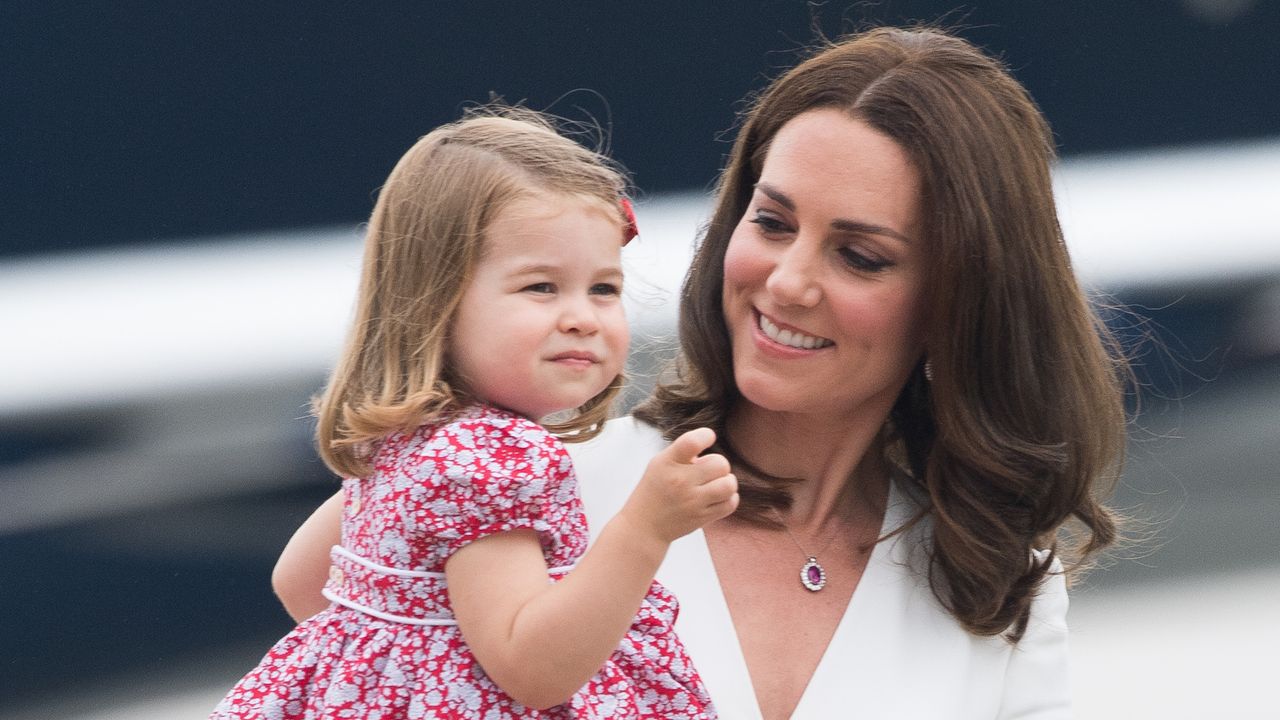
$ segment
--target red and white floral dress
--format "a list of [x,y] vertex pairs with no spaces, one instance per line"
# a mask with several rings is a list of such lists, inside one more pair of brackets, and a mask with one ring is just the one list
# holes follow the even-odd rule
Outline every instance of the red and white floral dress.
[[393,720],[415,718],[714,718],[708,695],[673,627],[678,604],[670,593],[654,581],[634,622],[605,666],[566,704],[540,711],[523,706],[504,693],[478,665],[452,618],[443,572],[446,560],[462,546],[486,535],[524,528],[536,530],[553,580],[566,574],[585,551],[589,537],[571,461],[561,442],[540,426],[513,413],[487,406],[473,406],[445,425],[391,436],[378,446],[370,477],[346,480],[341,546],[333,548],[331,576],[324,590],[332,606],[302,623],[276,644],[259,664],[232,689],[210,716],[216,719],[310,720],[315,719]]

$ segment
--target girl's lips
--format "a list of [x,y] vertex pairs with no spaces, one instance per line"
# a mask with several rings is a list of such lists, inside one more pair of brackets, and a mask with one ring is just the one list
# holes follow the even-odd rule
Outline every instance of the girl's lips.
[[553,363],[568,367],[580,369],[585,369],[599,363],[599,359],[594,353],[583,351],[569,351],[554,355],[550,359]]
[[594,363],[599,361],[598,357],[593,353],[586,351],[568,351],[554,355],[551,359],[555,361],[569,360],[570,361],[581,361]]

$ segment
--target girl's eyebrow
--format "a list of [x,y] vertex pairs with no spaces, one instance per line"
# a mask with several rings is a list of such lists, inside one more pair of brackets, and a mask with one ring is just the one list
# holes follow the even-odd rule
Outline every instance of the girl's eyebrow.
[[[910,244],[910,238],[886,226],[849,219],[838,218],[831,221],[831,228],[844,232],[861,234],[882,235]],[[796,212],[796,202],[780,190],[765,182],[757,182],[754,188],[789,211]]]
[[550,273],[558,268],[554,265],[543,263],[528,263],[516,267],[511,270],[509,274],[515,276]]
[[[521,277],[529,275],[540,275],[553,273],[561,268],[556,265],[545,263],[528,263],[514,268],[510,271],[509,276],[514,277]],[[623,277],[623,270],[619,267],[609,267],[604,269],[599,273],[603,276],[611,278],[616,277]]]

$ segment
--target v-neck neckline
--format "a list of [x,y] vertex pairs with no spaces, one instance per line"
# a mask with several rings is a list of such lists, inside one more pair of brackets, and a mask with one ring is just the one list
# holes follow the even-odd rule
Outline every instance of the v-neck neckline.
[[[693,660],[722,718],[726,720],[761,720],[762,716],[746,662],[710,552],[704,531],[698,530],[678,540],[673,544],[659,576],[660,581],[680,599],[690,597],[691,603],[682,603],[677,631]],[[837,668],[856,664],[857,659],[832,649],[847,647],[846,637],[865,624],[858,619],[886,600],[887,589],[897,585],[882,578],[893,565],[894,547],[902,537],[896,536],[877,543],[829,641],[792,714],[793,720],[822,717],[833,707],[833,692],[846,697],[849,675]],[[879,538],[902,526],[910,517],[910,502],[891,478]]]

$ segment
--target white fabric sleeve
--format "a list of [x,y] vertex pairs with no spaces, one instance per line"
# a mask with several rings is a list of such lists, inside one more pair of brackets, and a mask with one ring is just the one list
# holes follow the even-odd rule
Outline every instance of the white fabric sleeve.
[[[1012,650],[1006,672],[1003,701],[997,720],[1065,720],[1073,717],[1066,616],[1069,602],[1061,563],[1055,559],[1037,597],[1033,601],[1026,632],[1021,640]],[[1037,559],[1042,559],[1045,551],[1036,551]]]

